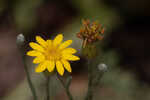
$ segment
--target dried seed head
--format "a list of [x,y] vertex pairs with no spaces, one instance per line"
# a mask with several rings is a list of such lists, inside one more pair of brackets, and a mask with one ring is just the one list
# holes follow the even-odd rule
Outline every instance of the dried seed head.
[[99,40],[102,40],[103,39],[104,29],[100,23],[99,25],[96,21],[92,23],[90,23],[90,20],[83,20],[82,22],[82,26],[79,33],[77,33],[77,37],[81,39],[85,42],[86,39],[86,43],[91,43],[95,42]]

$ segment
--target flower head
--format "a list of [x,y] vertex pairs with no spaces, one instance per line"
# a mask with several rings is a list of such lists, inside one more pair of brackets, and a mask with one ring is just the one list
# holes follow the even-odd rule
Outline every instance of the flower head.
[[101,24],[96,23],[98,22],[92,22],[91,24],[89,20],[83,20],[82,22],[82,26],[80,30],[81,31],[77,33],[77,36],[83,40],[83,46],[84,48],[86,44],[95,42],[99,40],[102,40],[103,38],[104,29]]
[[75,61],[80,59],[79,57],[72,55],[77,52],[74,48],[67,48],[70,44],[71,46],[72,40],[68,40],[62,43],[63,37],[63,35],[62,34],[58,34],[55,38],[54,40],[46,40],[46,41],[39,36],[36,36],[36,39],[37,43],[31,42],[29,44],[31,48],[32,46],[33,50],[27,52],[28,57],[29,56],[33,56],[36,58],[32,61],[34,62],[32,63],[39,64],[36,68],[35,71],[38,72],[42,72],[46,70],[46,68],[49,72],[53,72],[55,68],[56,65],[56,69],[58,73],[62,76],[64,73],[64,67],[68,72],[72,72],[72,70],[69,62],[67,61]]

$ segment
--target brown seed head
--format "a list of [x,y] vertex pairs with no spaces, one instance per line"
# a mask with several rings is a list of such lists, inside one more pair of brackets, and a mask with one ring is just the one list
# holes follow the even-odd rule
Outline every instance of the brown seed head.
[[[90,20],[82,20],[82,26],[80,30],[81,31],[77,33],[77,37],[81,39],[83,39],[84,43],[86,40],[86,43],[91,43],[95,42],[99,40],[102,40],[103,39],[104,29],[101,24],[97,24],[99,23],[95,21],[95,22],[90,23]],[[84,46],[86,45],[85,43]]]

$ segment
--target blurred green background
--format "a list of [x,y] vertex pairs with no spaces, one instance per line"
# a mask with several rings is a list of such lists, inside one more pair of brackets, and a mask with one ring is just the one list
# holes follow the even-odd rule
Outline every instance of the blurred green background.
[[[73,39],[74,41],[72,46],[78,50],[78,55],[80,55],[82,59],[78,62],[72,63],[73,71],[72,75],[73,79],[71,86],[71,91],[76,99],[74,100],[82,100],[84,95],[87,88],[87,68],[85,65],[86,61],[81,55],[81,40],[76,37],[76,33],[78,33],[80,29],[82,19],[89,19],[92,21],[97,21],[105,27],[105,36],[104,40],[100,42],[101,63],[105,63],[108,67],[108,72],[105,73],[100,83],[100,85],[95,92],[94,100],[142,100],[140,99],[149,100],[150,98],[150,55],[149,53],[150,49],[149,45],[150,41],[150,29],[149,31],[150,23],[150,0],[0,0],[0,68],[0,100],[32,100],[32,95],[29,89],[27,82],[26,77],[20,55],[16,45],[16,36],[21,33],[24,34],[26,39],[24,47],[25,51],[29,50],[28,42],[35,41],[35,36],[39,35],[46,39],[53,38],[56,34],[60,33],[64,33],[64,40]],[[31,57],[27,57],[28,61],[27,61],[34,85],[35,85],[38,92],[38,96],[39,100],[43,100],[45,97],[44,88],[45,90],[45,79],[42,74],[36,74],[34,71],[35,65],[32,65]],[[51,96],[53,100],[67,100],[66,94],[57,79],[54,77],[51,81]]]

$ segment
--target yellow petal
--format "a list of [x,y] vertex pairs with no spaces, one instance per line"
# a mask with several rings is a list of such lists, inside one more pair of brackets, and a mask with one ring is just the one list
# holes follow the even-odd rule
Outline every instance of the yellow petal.
[[74,48],[67,48],[63,50],[62,53],[65,54],[73,54],[77,52]]
[[49,47],[52,45],[52,40],[47,40],[47,43]]
[[33,61],[33,63],[37,64],[43,62],[45,59],[44,55],[39,55],[41,56],[37,56]]
[[55,66],[55,62],[52,60],[53,61],[48,61],[49,64],[48,64],[47,68],[49,72],[52,72],[54,70]]
[[44,71],[45,70],[47,65],[48,65],[47,61],[46,61],[42,63],[41,63],[36,67],[35,72],[39,73]]
[[68,72],[72,72],[72,70],[70,64],[67,60],[62,59],[61,62],[63,63],[64,67]]
[[36,40],[41,46],[46,47],[47,46],[47,42],[42,38],[40,36],[36,36]]
[[59,46],[59,49],[63,49],[69,46],[72,42],[72,40],[68,40],[64,42]]
[[42,47],[36,43],[32,42],[29,43],[30,47],[31,47],[35,50],[42,52],[44,52],[44,51],[43,47]]
[[27,54],[29,56],[39,56],[43,54],[37,51],[33,50],[32,51],[28,51]]
[[56,68],[58,72],[62,77],[64,73],[64,69],[62,63],[60,61],[56,61]]
[[58,35],[57,35],[55,39],[53,41],[53,45],[55,46],[59,45],[62,41],[63,40],[63,36],[64,35],[60,34]]
[[80,58],[76,56],[69,54],[65,54],[63,55],[63,59],[64,59],[72,61],[80,60]]

